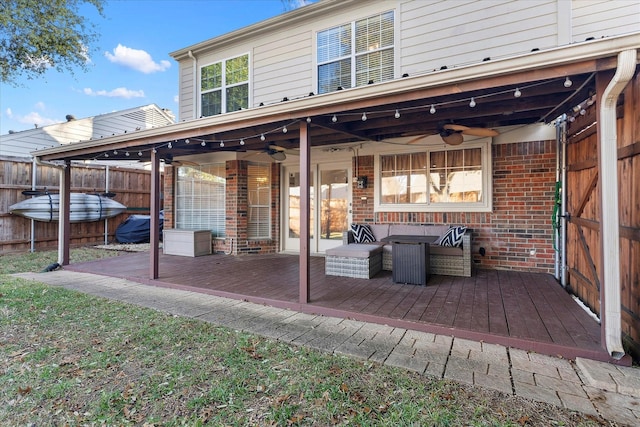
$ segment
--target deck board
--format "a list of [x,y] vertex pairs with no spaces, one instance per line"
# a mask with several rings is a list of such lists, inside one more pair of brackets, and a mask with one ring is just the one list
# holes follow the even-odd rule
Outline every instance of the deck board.
[[125,278],[156,286],[177,287],[312,313],[334,315],[436,333],[444,333],[460,337],[513,346],[527,350],[571,358],[578,356],[607,360],[608,356],[601,345],[600,327],[549,274],[495,270],[476,270],[471,278],[432,275],[426,286],[393,283],[391,272],[383,271],[371,279],[356,279],[324,275],[324,257],[310,257],[310,303],[299,303],[299,256],[281,254],[230,256],[217,254],[193,258],[160,254],[159,278],[153,281],[148,278],[149,253],[138,253],[68,266],[72,270]]

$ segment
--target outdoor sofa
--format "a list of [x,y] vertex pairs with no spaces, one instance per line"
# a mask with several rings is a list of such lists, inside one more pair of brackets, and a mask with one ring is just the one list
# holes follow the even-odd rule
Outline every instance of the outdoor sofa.
[[370,278],[381,270],[393,270],[392,256],[393,244],[381,242],[383,238],[394,235],[432,236],[432,241],[429,245],[430,255],[430,274],[471,277],[472,266],[471,247],[471,231],[462,226],[436,225],[395,224],[353,224],[350,230],[343,232],[343,245],[326,251],[325,274],[352,277]]

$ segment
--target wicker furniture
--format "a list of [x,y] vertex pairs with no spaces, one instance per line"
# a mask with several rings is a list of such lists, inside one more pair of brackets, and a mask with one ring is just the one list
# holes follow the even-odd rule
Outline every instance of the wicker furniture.
[[430,276],[430,243],[434,242],[433,236],[399,235],[394,235],[383,238],[383,243],[391,243],[393,247],[392,255],[393,277],[393,283],[402,283],[426,285]]
[[374,244],[358,244],[356,245],[344,245],[334,248],[328,249],[325,254],[325,274],[345,277],[369,279],[382,270],[382,246]]
[[[430,243],[430,274],[472,277],[472,263],[471,248],[472,244],[471,231],[467,230],[462,239],[462,247],[444,247],[434,243]],[[392,250],[392,244],[383,244],[382,239],[394,234],[411,235],[440,236],[446,232],[448,225],[379,224],[369,224],[377,241],[375,243],[383,246],[382,259],[382,270],[393,271]],[[345,231],[343,235],[343,245],[361,245],[355,243],[351,231]]]

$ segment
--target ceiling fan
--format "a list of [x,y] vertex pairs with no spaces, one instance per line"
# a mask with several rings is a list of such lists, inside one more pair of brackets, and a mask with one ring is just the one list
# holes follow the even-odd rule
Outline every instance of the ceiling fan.
[[292,155],[299,155],[295,151],[289,150],[283,147],[271,144],[267,144],[261,152],[268,154],[271,158],[276,161],[283,161],[287,158],[287,154]]
[[200,164],[192,161],[186,160],[180,160],[174,159],[173,155],[170,153],[165,156],[164,161],[165,165],[180,166],[192,166],[196,167],[201,165]]
[[[438,133],[444,142],[449,145],[460,145],[463,141],[463,135],[467,135],[483,137],[490,137],[497,136],[499,132],[493,129],[478,127],[471,127],[449,123],[439,127]],[[421,135],[407,142],[407,144],[413,144],[425,137],[425,135]]]

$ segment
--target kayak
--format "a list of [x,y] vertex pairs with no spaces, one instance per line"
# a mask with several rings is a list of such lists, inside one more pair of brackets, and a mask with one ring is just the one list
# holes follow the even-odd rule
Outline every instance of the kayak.
[[[103,195],[98,194],[78,193],[70,193],[70,222],[73,223],[97,221],[116,216],[126,210],[126,206]],[[9,207],[10,213],[38,221],[49,222],[58,221],[59,215],[59,194],[45,194],[40,196],[24,200]]]

